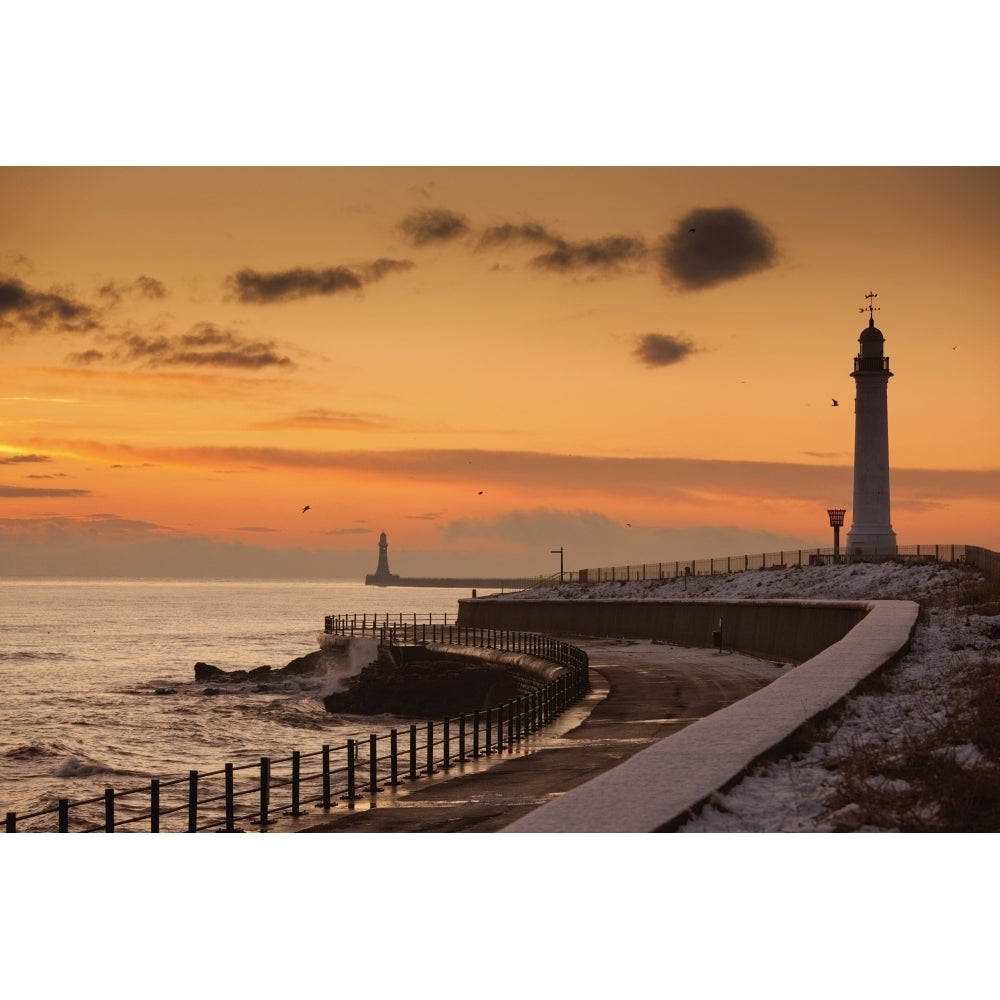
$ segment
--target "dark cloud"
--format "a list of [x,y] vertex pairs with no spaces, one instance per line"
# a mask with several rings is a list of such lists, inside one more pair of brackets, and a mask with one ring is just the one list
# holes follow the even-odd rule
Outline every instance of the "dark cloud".
[[30,464],[45,463],[51,461],[51,457],[32,453],[7,456],[0,456],[0,465]]
[[696,208],[678,222],[674,230],[661,238],[657,253],[664,280],[690,290],[706,288],[774,266],[777,256],[776,244],[770,232],[753,216],[739,208]]
[[685,338],[655,333],[648,333],[640,337],[633,353],[643,364],[649,367],[662,367],[678,363],[698,350],[693,343]]
[[523,244],[535,245],[540,244],[553,246],[562,242],[561,238],[550,232],[543,225],[536,223],[527,223],[519,224],[506,223],[490,227],[483,231],[478,242],[478,249],[485,249]]
[[412,245],[417,247],[438,243],[446,243],[464,236],[469,230],[468,222],[464,217],[446,209],[431,209],[412,213],[400,222],[398,228]]
[[549,247],[547,251],[533,258],[530,264],[537,269],[560,273],[567,273],[591,270],[613,271],[626,264],[641,263],[648,255],[648,248],[642,239],[620,235],[570,242],[537,222],[518,223],[504,223],[490,227],[483,231],[477,243],[477,250],[484,250],[524,245]]
[[96,349],[69,356],[68,360],[79,365],[86,365],[108,359],[118,363],[140,363],[150,367],[214,367],[258,370],[271,367],[286,368],[295,367],[291,359],[278,353],[273,342],[247,340],[237,333],[217,327],[209,323],[195,324],[188,333],[174,337],[161,336],[152,337],[137,333],[125,333],[108,339],[114,346],[110,356]]
[[365,284],[381,281],[387,275],[412,268],[412,261],[380,258],[373,262],[361,265],[356,269],[340,266],[322,269],[299,268],[267,273],[244,269],[229,277],[227,282],[239,301],[246,303],[265,303],[297,300],[311,296],[326,296],[361,290]]
[[51,498],[82,497],[89,496],[91,491],[83,489],[68,489],[12,486],[0,484],[0,497],[11,498]]
[[142,275],[133,281],[124,283],[120,282],[110,281],[103,285],[98,291],[99,295],[116,303],[126,296],[134,296],[158,300],[166,297],[166,288],[160,280]]
[[92,307],[58,293],[34,291],[16,278],[0,277],[0,328],[16,329],[20,327],[35,331],[47,328],[67,332],[84,332],[97,328],[99,324]]
[[398,272],[412,269],[416,265],[411,261],[386,258],[380,258],[362,267],[362,279],[367,283],[379,281],[387,275]]
[[576,242],[559,240],[550,251],[532,259],[532,266],[544,270],[564,273],[588,270],[614,271],[625,264],[642,262],[648,254],[648,248],[642,240],[620,235]]
[[228,282],[240,302],[255,303],[264,303],[295,300],[315,295],[332,295],[347,291],[359,291],[364,284],[358,274],[346,267],[338,266],[319,270],[304,268],[296,268],[284,271],[264,273],[249,269],[244,269],[229,277]]

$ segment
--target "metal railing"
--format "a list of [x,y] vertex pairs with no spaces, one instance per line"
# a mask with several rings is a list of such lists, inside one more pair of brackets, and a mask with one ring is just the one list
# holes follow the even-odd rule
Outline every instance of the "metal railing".
[[[265,757],[246,763],[228,763],[222,768],[164,780],[154,778],[147,784],[120,792],[108,787],[102,795],[79,800],[59,799],[57,805],[21,815],[7,812],[4,832],[49,830],[54,822],[57,832],[145,830],[152,832],[241,832],[249,827],[265,831],[283,816],[298,817],[312,807],[327,811],[344,801],[350,809],[358,799],[470,761],[506,752],[557,717],[589,691],[588,659],[585,651],[537,634],[438,625],[383,623],[377,626],[388,644],[423,642],[425,634],[439,636],[425,640],[524,653],[566,668],[552,680],[538,679],[538,687],[498,706],[422,724],[411,724],[403,742],[398,729],[337,745],[324,744],[319,750],[277,758]],[[373,628],[363,616],[327,616],[327,631],[342,627],[342,634],[361,634],[359,628]]]
[[931,561],[955,563],[965,561],[967,546],[954,543],[895,547],[891,552],[855,556],[841,552],[835,554],[833,548],[800,549],[702,559],[583,569],[563,574],[565,582],[587,583],[654,580],[666,580],[684,576],[723,575],[742,571],[785,568],[795,566],[878,561],[927,562]]

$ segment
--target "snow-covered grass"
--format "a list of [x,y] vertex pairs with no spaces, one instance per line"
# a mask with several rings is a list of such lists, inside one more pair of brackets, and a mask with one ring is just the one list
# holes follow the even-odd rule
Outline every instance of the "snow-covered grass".
[[735,785],[716,794],[680,832],[883,831],[1000,831],[1000,589],[988,583],[978,571],[942,564],[907,565],[889,562],[775,569],[669,580],[554,585],[517,594],[519,599],[563,598],[906,599],[920,603],[921,610],[912,648],[900,661],[876,675],[850,696],[836,716],[818,722],[797,753],[764,763]]

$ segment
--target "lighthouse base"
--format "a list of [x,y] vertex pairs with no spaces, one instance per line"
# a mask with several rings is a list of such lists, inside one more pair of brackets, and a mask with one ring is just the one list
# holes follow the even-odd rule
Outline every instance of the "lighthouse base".
[[891,526],[863,526],[852,526],[847,536],[845,554],[855,558],[896,556],[897,552],[897,542],[896,535]]

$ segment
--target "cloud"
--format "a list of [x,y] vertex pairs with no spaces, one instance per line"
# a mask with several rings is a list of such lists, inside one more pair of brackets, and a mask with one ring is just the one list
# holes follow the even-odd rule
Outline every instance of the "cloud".
[[48,456],[29,453],[26,454],[6,455],[0,455],[0,465],[32,464],[49,462],[52,459]]
[[91,491],[84,489],[69,489],[11,486],[0,484],[0,497],[9,498],[52,498],[83,497],[91,495]]
[[405,218],[399,223],[398,228],[410,243],[416,247],[449,242],[462,237],[469,232],[469,226],[465,217],[446,209],[430,209],[413,213]]
[[[289,357],[278,353],[273,342],[248,340],[232,330],[222,329],[210,323],[198,323],[184,335],[151,337],[136,333],[126,333],[106,338],[113,346],[110,359],[119,363],[138,362],[152,368],[168,366],[177,367],[214,367],[258,370],[266,368],[290,368],[295,366]],[[87,365],[106,360],[108,356],[95,348],[85,352],[69,355],[67,360],[77,365]]]
[[124,297],[129,296],[159,300],[165,298],[167,294],[166,287],[159,280],[142,274],[132,282],[123,282],[110,281],[106,283],[98,290],[98,294],[116,304]]
[[64,332],[86,332],[99,326],[95,312],[90,306],[58,293],[34,291],[16,278],[0,277],[0,328],[14,329],[23,328],[36,331],[48,328]]
[[662,367],[678,363],[698,350],[693,343],[685,338],[655,333],[641,335],[633,353],[646,367]]
[[773,237],[763,224],[741,208],[696,208],[683,217],[672,231],[661,238],[657,252],[663,279],[668,283],[676,283],[688,290],[703,289],[771,267],[777,260],[776,244]]
[[559,240],[550,251],[532,259],[532,266],[538,269],[563,273],[590,270],[615,271],[625,264],[642,262],[648,256],[648,248],[641,239],[619,235],[575,242]]
[[351,430],[358,431],[383,429],[389,425],[387,420],[376,415],[319,409],[314,409],[292,415],[287,418],[264,422],[259,422],[255,426],[262,428],[295,428],[325,430]]
[[478,251],[524,245],[549,247],[547,251],[534,257],[530,265],[539,270],[562,273],[598,270],[608,272],[618,270],[622,265],[643,263],[647,258],[649,251],[644,241],[638,238],[619,235],[570,242],[536,221],[518,224],[504,223],[489,227],[482,232],[476,246]]
[[361,291],[365,284],[379,281],[389,274],[410,269],[415,265],[411,261],[380,258],[372,262],[360,265],[357,270],[341,265],[322,269],[298,268],[274,272],[260,272],[248,268],[240,270],[225,280],[240,302],[261,304],[292,301],[312,296],[326,296],[355,291]]
[[505,223],[487,228],[481,234],[476,248],[481,250],[523,244],[535,245],[540,244],[553,246],[563,242],[558,235],[552,233],[539,223],[530,222],[521,224]]

